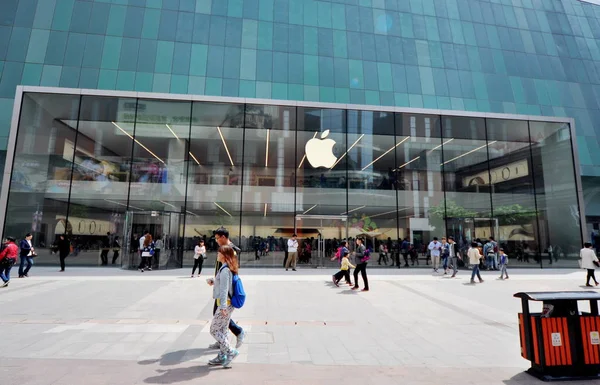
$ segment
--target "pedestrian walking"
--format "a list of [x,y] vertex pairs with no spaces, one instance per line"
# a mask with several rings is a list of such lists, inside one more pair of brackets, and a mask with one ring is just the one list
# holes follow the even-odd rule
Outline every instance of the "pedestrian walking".
[[494,237],[489,237],[488,242],[484,245],[483,250],[483,254],[486,258],[486,264],[488,270],[498,270],[497,261],[498,248],[498,244],[495,242]]
[[449,261],[449,250],[450,246],[445,237],[442,237],[441,244],[442,242],[441,260],[442,258],[442,266],[444,270],[444,275],[446,275],[448,271]]
[[362,277],[364,285],[363,292],[369,291],[369,287],[367,274],[366,270],[368,261],[369,259],[369,255],[365,255],[366,253],[366,248],[363,244],[363,240],[360,238],[356,238],[356,248],[354,254],[355,261],[356,265],[354,272],[354,286],[352,290],[359,290],[358,279],[358,274],[360,273]]
[[16,262],[16,259],[19,252],[18,246],[16,244],[16,238],[9,236],[6,239],[5,247],[0,254],[0,278],[3,282],[2,287],[8,286],[10,279],[10,272],[13,266]]
[[194,265],[192,271],[191,277],[193,278],[196,270],[198,267],[198,277],[199,277],[202,271],[203,262],[206,257],[206,248],[204,245],[204,240],[200,239],[194,250]]
[[348,255],[349,257],[349,250],[345,248],[341,252],[343,253],[341,263],[341,267],[339,272],[332,276],[333,283],[339,287],[339,282],[344,276],[347,283],[351,284],[350,278],[350,274],[349,269],[352,268],[356,269],[356,266],[352,265],[349,260]]
[[117,260],[118,260],[121,246],[120,243],[119,236],[115,236],[112,247],[113,247],[113,251],[112,264],[115,265]]
[[143,238],[144,240],[141,255],[141,261],[139,267],[140,272],[144,272],[146,268],[146,270],[152,271],[152,258],[155,252],[155,245],[152,238],[151,234],[146,234]]
[[291,266],[293,271],[296,271],[297,256],[298,246],[297,235],[293,233],[292,239],[291,237],[288,241],[288,258],[285,267],[287,272],[290,266]]
[[60,262],[60,272],[64,272],[65,270],[65,260],[68,256],[70,253],[71,246],[69,241],[64,234],[59,235],[59,239],[57,244]]
[[101,258],[101,265],[105,266],[108,265],[108,254],[110,250],[110,232],[107,232],[105,237],[102,238],[102,248],[100,256]]
[[499,265],[501,273],[500,278],[501,280],[505,279],[509,279],[508,272],[507,274],[508,257],[503,248],[499,248]]
[[215,358],[208,361],[209,365],[221,365],[227,369],[231,364],[232,360],[238,356],[239,352],[230,346],[228,335],[228,331],[229,325],[234,308],[231,303],[230,299],[233,295],[233,274],[238,274],[238,264],[237,257],[232,247],[225,245],[219,248],[217,255],[217,259],[222,265],[214,278],[208,278],[207,283],[213,287],[213,297],[216,301],[217,309],[213,316],[210,328],[210,334],[216,341],[219,346],[219,352]]
[[428,249],[430,253],[432,260],[433,271],[436,273],[438,272],[441,254],[442,246],[443,245],[439,242],[437,237],[434,237],[432,242],[429,243]]
[[[385,247],[383,243],[380,243],[379,248],[379,254],[378,265],[382,265],[381,264],[382,259],[384,263],[387,267],[387,253],[385,249]],[[394,265],[393,254],[392,256],[392,266]]]
[[594,282],[597,287],[599,284],[595,277],[595,269],[600,266],[598,258],[593,248],[591,243],[586,242],[583,249],[580,250],[580,267],[587,270],[586,285],[588,287],[593,287],[590,283],[590,277]]
[[[215,241],[217,242],[218,246],[228,246],[232,248],[237,259],[241,251],[241,250],[230,241],[229,236],[229,231],[225,228],[221,226],[216,230],[214,232]],[[236,337],[236,343],[235,348],[238,349],[242,346],[246,335],[245,331],[230,318],[229,321],[229,329]],[[215,266],[215,278],[223,264],[217,259]],[[208,347],[211,349],[220,349],[220,344],[216,342]],[[213,316],[217,312],[218,306],[217,302],[215,299],[213,309]]]
[[[408,239],[409,238],[404,238],[401,244],[400,248],[400,252],[403,256],[404,262],[405,263],[404,267],[408,268],[409,266],[408,258],[410,247],[410,243]],[[412,265],[414,266],[414,261],[412,261]]]
[[[332,261],[337,260],[340,262],[340,266],[341,266],[342,260],[344,254],[348,254],[350,253],[347,247],[347,242],[345,241],[341,241],[340,245],[337,250],[335,254],[331,259]],[[352,285],[352,283],[350,277],[350,267],[348,270],[348,275],[346,278],[346,283],[350,285]],[[352,266],[353,269],[356,266]]]
[[19,255],[20,259],[19,274],[19,278],[28,277],[28,273],[33,265],[33,257],[36,256],[34,247],[32,245],[32,237],[33,237],[31,233],[27,233],[24,239],[20,241],[19,248],[20,246],[20,253]]
[[456,275],[458,271],[458,260],[460,257],[460,255],[457,249],[457,246],[452,236],[451,235],[448,239],[448,258],[450,259],[451,263],[451,267],[453,271],[453,273],[451,277],[452,278],[456,277]]
[[480,271],[480,261],[483,257],[478,248],[478,244],[475,242],[473,242],[467,253],[468,258],[469,262],[472,266],[471,284],[475,284],[475,275],[478,278],[480,283],[482,283],[485,281],[481,278]]

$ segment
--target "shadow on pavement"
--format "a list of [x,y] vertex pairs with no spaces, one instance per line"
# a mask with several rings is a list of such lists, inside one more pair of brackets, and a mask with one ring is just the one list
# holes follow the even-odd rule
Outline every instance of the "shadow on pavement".
[[202,356],[211,349],[205,348],[197,349],[181,350],[167,353],[163,355],[160,359],[152,360],[146,360],[138,362],[138,364],[143,365],[149,365],[158,363],[159,365],[164,366],[176,365],[184,362],[193,360]]
[[[168,384],[191,381],[206,376],[212,369],[205,365],[195,366],[185,368],[165,369],[167,370],[160,369],[156,370],[159,375],[145,379],[144,382],[154,384]],[[219,367],[215,370],[225,370]]]

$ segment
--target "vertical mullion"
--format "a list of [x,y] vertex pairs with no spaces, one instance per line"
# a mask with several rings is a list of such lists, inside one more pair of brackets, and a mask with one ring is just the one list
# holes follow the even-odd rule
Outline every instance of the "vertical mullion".
[[76,129],[74,143],[74,150],[73,157],[71,160],[71,168],[69,185],[69,189],[67,203],[67,209],[65,223],[65,237],[67,233],[69,225],[69,219],[71,200],[72,190],[72,186],[74,170],[74,162],[75,154],[77,149],[77,145],[79,137],[79,125],[81,116],[82,102],[84,96],[80,95],[79,100],[79,105],[77,119]]
[[[295,125],[294,136],[295,140],[294,147],[294,169],[293,173],[294,177],[293,184],[292,189],[293,187],[293,221],[294,233],[298,232],[296,226],[297,222],[296,220],[297,200],[297,190],[298,168],[298,142],[297,144],[298,138],[298,122],[299,108],[296,106],[294,106],[295,112]],[[286,247],[284,243],[284,248]]]
[[191,130],[193,118],[193,113],[194,101],[190,101],[190,114],[188,138],[187,145],[186,147],[187,151],[184,155],[184,159],[187,159],[186,180],[184,200],[184,210],[182,214],[183,216],[183,233],[181,236],[184,242],[181,246],[181,259],[180,267],[183,268],[183,262],[185,247],[184,248],[185,240],[185,232],[187,220],[188,210],[187,211],[188,196],[190,164],[190,157],[189,153],[191,152]]
[[[243,103],[243,120],[242,131],[243,129],[242,138],[242,150],[241,169],[242,167],[241,176],[240,198],[239,213],[239,226],[238,230],[239,236],[238,242],[241,246],[242,233],[243,211],[243,195],[244,187],[245,179],[244,181],[245,159],[245,147],[246,121],[247,107],[247,103]],[[238,258],[238,262],[241,267],[241,254]]]
[[536,217],[536,228],[537,232],[536,253],[538,254],[540,263],[540,268],[543,268],[543,262],[541,256],[540,248],[541,242],[540,222],[537,198],[537,193],[535,173],[535,168],[533,154],[532,142],[530,124],[529,119],[527,122],[529,143],[529,147],[531,167],[532,172],[531,170],[533,188],[534,202],[534,206]]
[[444,212],[443,219],[445,230],[444,232],[447,238],[449,236],[448,231],[448,220],[446,207],[447,205],[445,177],[444,151],[444,145],[443,147],[444,139],[444,131],[443,116],[439,114],[439,118],[440,138],[441,162],[440,171],[442,176],[441,180],[442,184],[443,202],[444,206]]
[[[492,183],[490,163],[489,148],[489,143],[487,123],[488,119],[484,117],[484,126],[486,146],[486,153],[487,161],[486,161],[488,176],[489,185],[490,207],[490,219],[489,217],[490,234],[495,237],[497,236],[495,233],[495,229],[492,225],[492,221],[494,220],[493,192],[493,187]],[[495,241],[498,242],[498,240]]]
[[[397,170],[398,164],[397,146],[394,150],[394,159],[393,174],[396,181],[397,182],[393,185],[396,197],[395,202],[396,209],[395,213],[396,223],[396,237],[395,242],[400,240],[399,229],[400,231],[399,210],[399,205],[398,198],[399,200],[398,189],[398,175],[399,171]],[[393,112],[393,123],[394,135],[393,133],[394,142],[393,140],[394,146],[397,142],[397,133],[396,129],[398,124],[396,123],[398,114],[402,117],[402,113],[397,113]],[[394,251],[389,250],[390,255],[394,255]],[[400,250],[400,244],[398,244],[398,250]]]

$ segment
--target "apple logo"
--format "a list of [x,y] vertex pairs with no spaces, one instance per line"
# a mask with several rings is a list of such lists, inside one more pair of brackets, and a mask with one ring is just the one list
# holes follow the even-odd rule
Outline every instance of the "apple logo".
[[329,134],[330,130],[326,130],[321,135],[321,139],[313,138],[308,141],[305,146],[305,151],[307,159],[313,168],[323,167],[330,168],[334,165],[337,159],[333,152],[333,148],[336,143],[333,139],[325,139]]

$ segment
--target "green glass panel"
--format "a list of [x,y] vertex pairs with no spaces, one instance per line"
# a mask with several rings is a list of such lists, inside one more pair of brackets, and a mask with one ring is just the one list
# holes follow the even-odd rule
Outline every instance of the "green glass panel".
[[243,1],[241,0],[228,0],[228,7],[227,16],[230,17],[242,17],[243,5]]
[[320,101],[319,96],[319,87],[317,86],[305,85],[304,88],[304,100],[309,101]]
[[123,36],[123,32],[125,23],[126,13],[126,7],[122,6],[114,5],[111,8],[107,28],[107,34],[117,36]]
[[212,0],[196,0],[196,6],[195,13],[211,14]]
[[240,75],[240,79],[247,80],[256,80],[256,72],[257,54],[256,50],[242,49],[241,52]]
[[288,99],[288,85],[285,83],[273,83],[272,85],[271,98],[284,100]]
[[319,1],[317,2],[318,14],[318,26],[322,28],[332,28],[332,14],[331,3]]
[[346,30],[345,12],[345,8],[343,5],[339,4],[332,4],[332,27],[335,29],[342,30]]
[[333,39],[334,57],[348,58],[348,56],[346,32],[342,31],[334,30],[333,33]]
[[240,80],[239,91],[239,97],[255,98],[256,96],[256,82],[254,81],[244,80]]
[[449,97],[437,97],[438,108],[446,110],[448,110],[452,109],[452,107],[451,102]]
[[314,27],[318,26],[318,6],[316,1],[310,0],[304,0],[304,26],[310,26]]
[[259,0],[259,20],[269,21],[273,21],[274,1],[272,0]]
[[[157,47],[157,52],[155,68],[155,72],[160,73],[167,74],[171,73],[172,69],[173,56],[174,48],[174,43],[165,41],[159,41]],[[156,78],[155,83],[156,85]]]
[[406,107],[410,106],[409,97],[409,95],[404,93],[395,93],[394,96],[395,101],[395,105],[398,106]]
[[188,93],[190,94],[197,95],[201,95],[205,93],[205,89],[206,79],[205,77],[197,76],[190,76],[189,78],[188,89]]
[[433,65],[431,60],[429,46],[427,41],[417,40],[416,43],[416,47],[418,63],[421,66],[425,66],[429,67]]
[[304,0],[290,0],[288,10],[289,13],[288,18],[290,24],[295,25],[302,25],[304,18]]
[[358,60],[349,60],[349,75],[351,83],[352,88],[364,88],[364,82],[363,75],[364,77],[363,66],[363,62]]
[[379,91],[393,91],[393,81],[391,65],[388,63],[378,63],[377,66],[378,70],[379,84]]
[[256,97],[259,98],[271,98],[272,87],[271,86],[271,82],[256,82]]
[[60,85],[60,79],[62,71],[62,66],[45,65],[43,68],[42,77],[40,83],[41,86],[48,86],[55,87]]
[[307,85],[319,85],[319,74],[318,61],[318,57],[316,56],[304,55],[304,83]]
[[436,96],[428,95],[423,95],[422,100],[423,98],[423,106],[424,108],[433,109],[437,109],[438,107],[437,97]]
[[427,36],[429,41],[440,41],[439,31],[437,21],[438,20],[434,17],[425,17]]
[[318,52],[318,32],[317,28],[305,27],[304,30],[304,53],[307,54],[316,55]]
[[552,104],[546,85],[547,84],[544,80],[534,79],[534,83],[538,99],[538,102],[543,105],[550,105]]
[[435,87],[434,85],[432,69],[428,67],[421,67],[419,69],[421,81],[421,85],[423,94],[428,95],[435,95]]
[[379,105],[381,104],[380,100],[380,96],[378,91],[367,90],[366,92],[365,90],[365,98],[366,104],[371,105]]
[[335,88],[335,102],[338,103],[350,103],[350,93],[348,88]]
[[130,91],[134,91],[134,86],[136,73],[133,71],[119,71],[117,77],[116,89],[119,90]]
[[33,28],[46,29],[50,29],[52,25],[54,11],[56,4],[56,0],[43,0],[37,2],[37,8],[35,12],[35,17],[33,23]]
[[170,89],[171,77],[171,75],[167,74],[155,74],[153,84],[152,91],[155,92],[168,93]]
[[190,75],[201,76],[205,76],[207,67],[208,46],[199,44],[192,44],[191,58],[190,65]]
[[122,38],[118,37],[106,36],[104,43],[104,47],[103,51],[101,68],[110,69],[118,69],[118,66],[120,57]]
[[451,99],[450,97],[451,107],[454,110],[465,110],[463,99],[459,98],[452,97]]
[[[24,66],[23,72],[20,84],[25,85],[36,86],[40,85],[43,67],[41,64],[26,63]],[[2,73],[2,66],[3,62],[0,62],[0,78]]]
[[401,32],[401,36],[403,37],[410,38],[414,38],[414,34],[413,25],[412,15],[411,15],[407,13],[400,13]]
[[[163,0],[146,0],[146,7],[149,8],[161,9],[163,4]],[[169,1],[171,0],[166,0]],[[206,0],[209,1],[211,0]]]
[[98,89],[114,90],[116,86],[117,76],[117,70],[109,70],[101,69],[98,80]]
[[208,77],[210,78],[206,78],[206,87],[205,93],[208,95],[222,96],[222,79],[218,78],[212,78]]
[[152,84],[154,81],[154,74],[147,72],[137,72],[135,76],[135,90],[139,92],[152,92]]
[[409,106],[415,108],[423,108],[423,102],[422,95],[410,94],[409,95]]
[[242,47],[245,48],[256,49],[258,42],[258,22],[254,20],[244,20],[242,30]]
[[43,63],[44,61],[50,33],[51,32],[47,30],[43,30],[33,29],[31,35],[29,42],[28,53],[27,51],[26,61],[30,63]]
[[475,91],[477,99],[484,100],[488,100],[489,98],[484,74],[477,72],[473,72],[472,75],[473,79],[473,83],[475,87]]
[[68,31],[70,26],[73,8],[74,8],[75,0],[56,0],[56,5],[54,9],[54,16],[52,26],[52,30],[64,31]]
[[262,22],[262,21],[258,23],[258,48],[266,50],[272,50],[273,46],[273,23]]
[[158,39],[158,34],[160,22],[160,11],[156,9],[146,9],[144,16],[144,20],[142,30],[142,37],[148,39]]
[[463,33],[463,29],[460,21],[456,20],[450,20],[450,25],[452,33],[452,41],[456,44],[465,44],[465,38]]
[[290,84],[288,88],[288,93],[290,100],[296,100],[300,101],[304,100],[304,88],[302,85],[296,84]]

